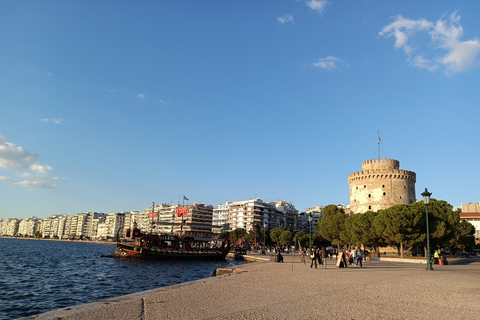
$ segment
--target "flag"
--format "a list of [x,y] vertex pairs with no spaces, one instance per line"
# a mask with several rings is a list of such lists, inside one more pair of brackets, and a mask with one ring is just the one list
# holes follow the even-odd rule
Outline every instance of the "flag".
[[183,200],[189,201],[189,200],[184,194],[183,196]]
[[176,213],[178,217],[181,217],[183,215],[188,215],[189,209],[191,207],[187,206],[184,206],[186,207],[177,207],[176,209]]

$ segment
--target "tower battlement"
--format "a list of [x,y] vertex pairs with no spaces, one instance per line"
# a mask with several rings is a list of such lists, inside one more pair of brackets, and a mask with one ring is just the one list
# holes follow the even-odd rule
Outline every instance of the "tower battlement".
[[365,161],[362,164],[362,170],[364,171],[368,170],[383,169],[399,169],[399,161],[394,159],[384,158],[380,159],[373,159]]
[[410,204],[415,202],[415,194],[416,172],[400,169],[399,160],[385,158],[383,159],[373,159],[362,162],[362,171],[353,173],[348,176],[348,182],[350,186],[350,209],[355,213],[362,213],[368,211],[376,211],[388,208],[397,204]]

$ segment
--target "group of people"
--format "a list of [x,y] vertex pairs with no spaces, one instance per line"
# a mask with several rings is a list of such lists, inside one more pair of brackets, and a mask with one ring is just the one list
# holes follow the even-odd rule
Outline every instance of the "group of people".
[[369,262],[369,253],[367,249],[365,249],[362,251],[359,247],[358,251],[354,246],[353,248],[350,252],[346,251],[345,254],[347,260],[350,265],[358,266],[356,265],[359,264],[361,268],[362,266],[363,268],[363,261]]
[[325,247],[320,248],[312,248],[312,250],[310,253],[310,257],[311,261],[310,268],[312,268],[314,264],[316,269],[317,267],[317,260],[321,268],[327,268],[327,257],[331,258],[332,252],[328,251]]

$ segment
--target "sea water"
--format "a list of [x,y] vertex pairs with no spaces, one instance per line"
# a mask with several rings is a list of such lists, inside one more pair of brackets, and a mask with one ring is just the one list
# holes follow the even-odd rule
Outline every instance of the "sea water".
[[115,245],[111,244],[37,240],[5,238],[0,238],[0,320],[14,319],[46,312],[69,306],[73,306],[152,289],[200,279],[209,277],[212,271],[217,268],[243,264],[244,262],[229,259],[217,262],[204,261],[136,261],[102,257],[100,255],[110,255],[115,249]]

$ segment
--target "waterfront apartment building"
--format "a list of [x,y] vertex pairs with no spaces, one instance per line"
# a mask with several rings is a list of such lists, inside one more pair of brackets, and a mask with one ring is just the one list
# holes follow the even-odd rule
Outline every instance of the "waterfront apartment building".
[[34,237],[37,230],[39,230],[40,225],[42,221],[42,220],[35,217],[21,219],[19,223],[18,236],[30,237]]
[[[309,233],[311,228],[312,232],[314,232],[314,229],[316,225],[317,225],[319,220],[323,218],[323,206],[319,205],[316,206],[312,208],[307,208],[304,212],[300,214],[301,218],[300,226],[301,224],[300,230]],[[311,221],[310,223],[309,215],[311,215]]]
[[297,209],[290,203],[283,201],[278,201],[274,202],[275,207],[277,211],[276,215],[277,221],[277,226],[283,225],[286,229],[298,230],[298,219],[299,213]]
[[220,204],[216,207],[213,208],[213,210],[212,225],[220,230],[228,230],[230,229],[229,224],[229,219],[230,207],[233,202],[232,201],[228,201],[224,204]]
[[107,239],[113,239],[113,241],[118,241],[118,238],[122,237],[122,231],[124,230],[125,214],[126,213],[110,213],[106,215],[105,222],[104,232]]
[[277,211],[273,203],[264,202],[263,199],[255,198],[249,200],[233,202],[230,206],[229,219],[229,223],[230,231],[241,228],[248,232],[254,228],[254,225],[258,225],[270,229],[278,227],[280,221],[277,216]]
[[44,219],[41,224],[41,238],[55,238],[62,239],[64,235],[65,231],[65,227],[68,216],[64,215],[54,215]]
[[7,218],[9,219],[5,219],[0,222],[0,233],[1,235],[12,236],[16,236],[18,232],[20,220],[21,219],[17,219],[13,218],[14,219]]
[[187,207],[189,212],[185,215],[180,215],[182,216],[175,215],[175,224],[173,228],[173,233],[179,233],[183,231],[200,232],[212,232],[213,205],[206,205],[202,203],[195,203],[187,206],[181,206],[186,209]]
[[80,213],[72,216],[68,216],[65,223],[65,230],[64,234],[61,238],[68,239],[92,239],[97,237],[97,232],[95,232],[94,225],[95,225],[94,220],[107,216],[103,213],[91,212],[86,212],[84,213]]
[[221,230],[227,230],[232,231],[238,228],[243,228],[248,232],[253,229],[255,225],[271,229],[280,227],[282,225],[286,228],[296,230],[299,224],[298,219],[298,210],[291,204],[284,201],[266,202],[258,198],[239,201],[229,201],[214,208],[213,224],[216,226],[222,226]]

